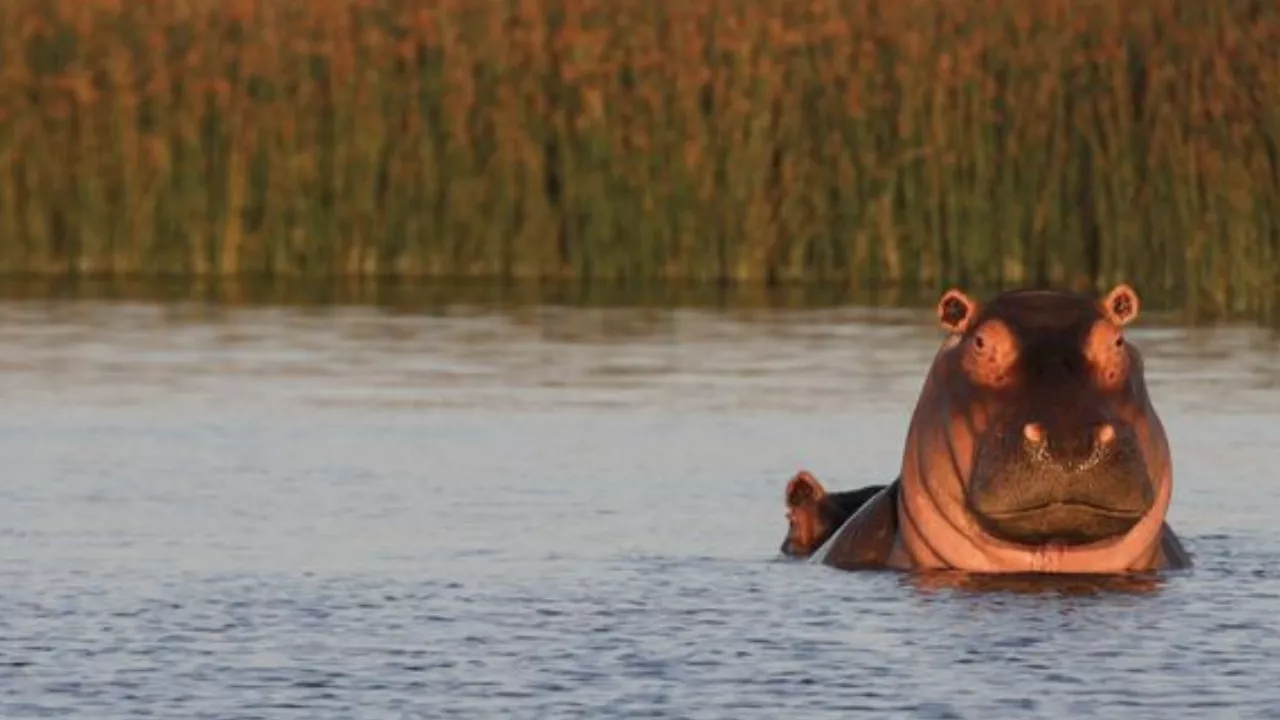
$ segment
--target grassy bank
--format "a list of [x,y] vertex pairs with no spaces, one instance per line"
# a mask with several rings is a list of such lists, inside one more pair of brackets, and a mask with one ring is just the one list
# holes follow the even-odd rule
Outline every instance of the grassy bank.
[[1051,0],[1040,4],[1011,0],[710,0],[696,4],[636,0],[198,0],[130,3],[119,0],[14,0],[0,5],[0,273],[450,276],[646,281],[655,279],[993,285],[1050,282],[1102,286],[1124,278],[1148,292],[1185,292],[1188,303],[1241,312],[1269,311],[1280,265],[1280,9],[1260,2],[1221,0]]

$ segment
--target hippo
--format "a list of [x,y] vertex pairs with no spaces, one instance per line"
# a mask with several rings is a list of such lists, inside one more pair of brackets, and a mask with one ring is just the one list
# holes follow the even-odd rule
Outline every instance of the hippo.
[[788,482],[784,496],[787,509],[788,531],[780,549],[783,554],[792,558],[805,558],[811,556],[843,524],[865,503],[885,488],[885,485],[873,485],[854,490],[829,493],[822,484],[808,471],[800,470]]
[[1191,559],[1165,520],[1174,489],[1169,441],[1145,385],[1142,356],[1122,332],[1138,315],[1140,300],[1134,289],[1121,283],[1101,298],[1063,290],[1011,289],[982,304],[956,288],[944,292],[935,309],[946,336],[928,371],[908,426],[898,477],[887,485],[864,488],[837,500],[808,475],[797,476],[788,486],[790,529],[783,551],[844,570],[883,569],[910,571],[948,570],[979,573],[1119,574],[1191,567]]

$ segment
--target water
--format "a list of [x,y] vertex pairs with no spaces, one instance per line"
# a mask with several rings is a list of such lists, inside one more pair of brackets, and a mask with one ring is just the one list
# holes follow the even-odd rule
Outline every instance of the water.
[[939,337],[927,313],[834,309],[802,311],[598,310],[530,306],[391,313],[371,308],[211,308],[193,304],[0,302],[0,390],[8,410],[0,425],[0,717],[321,718],[838,718],[860,710],[868,717],[974,718],[1149,717],[1274,717],[1280,714],[1280,481],[1280,342],[1270,333],[1238,327],[1188,330],[1143,319],[1131,334],[1148,356],[1149,383],[1173,443],[1177,485],[1171,519],[1198,566],[1145,588],[971,588],[930,584],[897,574],[852,574],[778,559],[784,482],[799,466],[809,468],[830,487],[843,488],[891,479],[911,406]]

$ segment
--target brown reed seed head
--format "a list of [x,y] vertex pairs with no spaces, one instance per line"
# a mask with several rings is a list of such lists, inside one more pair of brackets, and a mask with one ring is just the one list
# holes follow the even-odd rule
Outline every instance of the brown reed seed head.
[[890,279],[919,281],[1140,283],[1156,292],[1166,285],[1221,311],[1268,307],[1280,260],[1268,244],[1280,221],[1280,181],[1264,149],[1280,142],[1272,115],[1280,102],[1280,10],[1185,0],[1093,2],[788,0],[653,4],[636,0],[523,0],[513,6],[468,0],[252,0],[145,3],[13,0],[0,13],[0,271],[61,271],[83,267],[192,272],[496,274],[506,276],[827,280],[861,286]]

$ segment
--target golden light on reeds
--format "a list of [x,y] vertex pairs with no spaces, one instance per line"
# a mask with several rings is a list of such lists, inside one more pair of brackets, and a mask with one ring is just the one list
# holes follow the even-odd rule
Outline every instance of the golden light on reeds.
[[1242,312],[1267,312],[1275,296],[1280,258],[1280,8],[1227,0],[1021,1],[711,0],[699,3],[654,3],[637,0],[260,0],[153,2],[15,0],[0,6],[0,272],[310,276],[472,276],[605,280],[825,281],[858,286],[883,283],[1044,283],[1102,287],[1123,278],[1150,291],[1183,291],[1191,304]]

